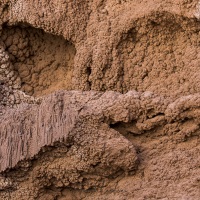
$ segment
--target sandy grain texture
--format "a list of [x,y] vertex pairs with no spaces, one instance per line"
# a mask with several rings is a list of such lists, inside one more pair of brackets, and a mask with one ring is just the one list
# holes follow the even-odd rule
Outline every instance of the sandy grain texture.
[[77,200],[96,199],[115,200],[176,199],[199,200],[200,194],[200,85],[200,0],[194,0],[91,0],[0,0],[0,7],[0,193],[0,199],[11,200],[19,199],[26,200]]

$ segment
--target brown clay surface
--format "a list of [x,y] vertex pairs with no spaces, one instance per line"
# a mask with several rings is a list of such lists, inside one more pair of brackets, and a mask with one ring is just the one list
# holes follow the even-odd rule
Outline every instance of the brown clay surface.
[[71,82],[74,56],[75,54],[75,48],[66,41],[60,36],[54,36],[50,34],[45,33],[41,30],[27,27],[19,28],[21,27],[15,27],[11,28],[3,27],[2,40],[5,45],[7,51],[14,68],[18,73],[21,80],[22,90],[27,94],[36,96],[40,95],[44,95],[60,89],[66,89],[70,90],[71,86]]
[[200,0],[142,0],[138,1],[134,0],[66,0],[1,0],[0,5],[0,199],[11,200],[19,199],[26,200],[69,200],[84,199],[127,200],[164,199],[199,200],[200,196],[200,45]]

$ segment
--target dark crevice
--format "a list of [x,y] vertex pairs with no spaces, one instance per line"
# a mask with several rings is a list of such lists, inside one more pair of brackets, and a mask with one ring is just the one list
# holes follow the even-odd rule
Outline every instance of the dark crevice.
[[124,122],[119,122],[112,124],[108,125],[111,126],[109,127],[119,132],[120,134],[125,135],[131,134],[138,135],[142,134],[142,133],[136,126],[136,122],[134,121],[126,123]]
[[86,72],[88,76],[89,77],[91,73],[92,72],[91,67],[87,67]]
[[90,80],[90,76],[92,72],[92,70],[90,66],[89,65],[86,69],[86,71],[88,78],[87,82],[88,84],[89,90],[91,90],[92,84],[92,82]]

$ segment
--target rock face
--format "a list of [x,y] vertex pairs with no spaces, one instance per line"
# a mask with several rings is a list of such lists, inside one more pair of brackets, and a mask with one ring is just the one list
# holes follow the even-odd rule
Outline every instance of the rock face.
[[198,200],[200,196],[200,76],[199,70],[200,64],[200,2],[196,0],[190,1],[182,0],[151,0],[147,1],[119,0],[94,0],[90,1],[76,0],[25,0],[1,0],[0,5],[0,190],[0,199],[13,200],[17,199],[32,200],[36,199],[43,200],[103,199],[108,200],[121,199],[185,199]]

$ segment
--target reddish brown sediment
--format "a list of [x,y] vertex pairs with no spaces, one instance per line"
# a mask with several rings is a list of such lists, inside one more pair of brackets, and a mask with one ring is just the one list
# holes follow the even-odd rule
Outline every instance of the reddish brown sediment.
[[47,0],[1,0],[0,5],[0,171],[0,199],[47,200],[103,199],[108,200],[137,199],[181,199],[198,200],[200,195],[200,140],[199,136],[200,114],[200,4],[199,0],[188,1],[184,0],[147,0],[95,0],[91,1],[75,0]]

